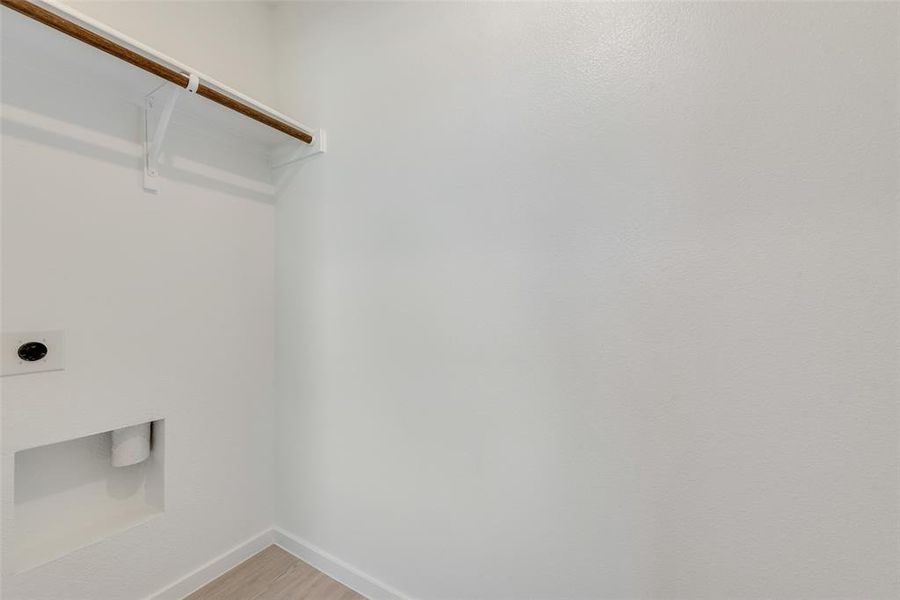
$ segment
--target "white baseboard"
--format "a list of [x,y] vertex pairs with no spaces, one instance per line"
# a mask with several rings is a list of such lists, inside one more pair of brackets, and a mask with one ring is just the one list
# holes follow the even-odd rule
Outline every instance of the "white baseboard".
[[150,595],[146,600],[180,600],[262,550],[274,543],[327,575],[371,600],[413,600],[411,597],[381,582],[319,548],[279,528],[265,530],[239,544],[162,589]]
[[275,543],[272,529],[268,529],[243,542],[208,562],[166,587],[150,595],[146,600],[181,600],[191,593],[267,547]]
[[275,544],[339,582],[371,600],[413,600],[412,598],[368,575],[317,547],[277,527],[272,530],[272,535]]

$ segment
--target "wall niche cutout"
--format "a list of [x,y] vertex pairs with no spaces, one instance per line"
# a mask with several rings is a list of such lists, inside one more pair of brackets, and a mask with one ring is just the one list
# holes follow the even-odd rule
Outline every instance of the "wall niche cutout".
[[149,520],[164,511],[164,470],[165,436],[164,419],[152,422],[150,457],[141,463],[125,467],[113,467],[110,460],[111,438],[110,431],[18,451],[15,455],[14,496],[14,571],[19,573],[61,557],[73,551],[102,540]]

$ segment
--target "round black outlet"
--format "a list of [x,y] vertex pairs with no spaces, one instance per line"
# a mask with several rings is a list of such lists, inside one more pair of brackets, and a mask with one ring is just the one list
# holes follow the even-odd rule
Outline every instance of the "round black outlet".
[[20,345],[17,352],[20,360],[31,362],[37,361],[42,359],[48,354],[48,348],[44,343],[38,342],[28,342]]

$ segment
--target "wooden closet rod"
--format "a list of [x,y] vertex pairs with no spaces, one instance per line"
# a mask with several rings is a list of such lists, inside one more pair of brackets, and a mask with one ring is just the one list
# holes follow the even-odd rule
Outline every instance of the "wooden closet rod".
[[[135,66],[183,88],[188,86],[189,75],[170,68],[91,31],[27,0],[0,0],[0,4]],[[290,124],[269,115],[255,108],[218,91],[201,82],[195,93],[308,144],[312,143],[313,139],[312,135]]]

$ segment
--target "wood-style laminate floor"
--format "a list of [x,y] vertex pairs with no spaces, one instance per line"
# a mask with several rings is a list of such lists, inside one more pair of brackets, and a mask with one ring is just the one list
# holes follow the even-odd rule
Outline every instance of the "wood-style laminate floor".
[[272,545],[188,596],[185,600],[366,600],[363,596],[346,587],[275,545]]

